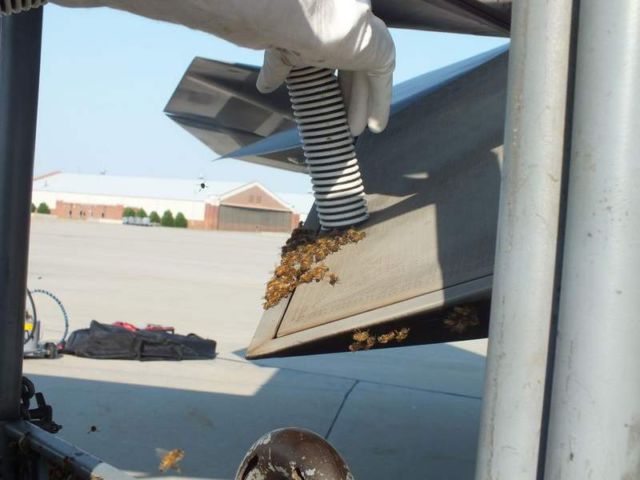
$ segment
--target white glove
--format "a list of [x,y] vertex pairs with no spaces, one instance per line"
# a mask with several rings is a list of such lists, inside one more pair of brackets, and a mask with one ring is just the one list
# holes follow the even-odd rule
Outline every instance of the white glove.
[[[276,47],[265,50],[264,62],[257,81],[257,89],[264,93],[272,92],[283,83],[292,67],[299,66],[327,67],[340,70],[339,77],[347,109],[350,128],[354,136],[361,134],[367,125],[372,132],[378,133],[384,130],[388,122],[392,90],[392,76],[395,65],[395,48],[392,38],[383,21],[373,15],[368,2],[355,0],[294,0],[307,8],[307,22],[302,25],[287,25],[291,38],[287,38],[291,46],[275,43]],[[315,40],[309,43],[309,36]],[[301,45],[308,47],[302,50]]]
[[292,66],[318,66],[341,70],[340,78],[344,92],[350,126],[354,135],[361,133],[366,125],[374,132],[381,132],[387,124],[391,99],[392,75],[395,65],[395,48],[391,37],[384,23],[371,12],[370,0],[92,0],[51,0],[63,6],[82,7],[108,6],[158,20],[179,24],[215,35],[245,47],[266,50],[264,64],[259,77],[257,87],[261,92],[273,91],[283,82]]

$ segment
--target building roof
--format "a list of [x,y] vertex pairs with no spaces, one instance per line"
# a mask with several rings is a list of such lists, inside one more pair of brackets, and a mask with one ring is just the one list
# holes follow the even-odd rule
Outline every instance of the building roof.
[[312,194],[283,193],[276,193],[275,195],[281,200],[285,203],[289,205],[295,212],[304,214],[305,215],[310,211],[312,206],[314,202],[314,198]]
[[[178,200],[203,201],[212,196],[220,196],[229,191],[244,186],[243,182],[222,182],[214,181],[161,178],[68,173],[58,173],[33,180],[33,189],[39,191],[45,191],[112,196],[120,196]],[[205,189],[200,185],[205,183]]]
[[310,210],[314,200],[311,194],[273,193],[258,183],[213,181],[195,179],[191,180],[153,177],[138,177],[74,173],[58,172],[35,177],[33,184],[33,190],[43,192],[75,193],[77,194],[179,200],[202,202],[223,197],[236,192],[252,185],[258,185],[267,192],[287,205],[297,212],[305,214]]

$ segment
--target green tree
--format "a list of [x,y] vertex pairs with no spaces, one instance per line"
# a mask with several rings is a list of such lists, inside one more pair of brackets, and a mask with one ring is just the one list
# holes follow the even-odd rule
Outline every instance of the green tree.
[[37,209],[37,213],[44,214],[49,214],[51,213],[49,208],[47,204],[45,202],[41,202],[43,203],[40,203]]
[[175,225],[175,221],[173,216],[170,210],[166,210],[163,214],[161,221],[161,225],[163,226],[170,227],[174,227]]
[[178,212],[175,218],[175,227],[182,228],[187,228],[188,226],[188,222],[186,218],[183,214],[182,212]]
[[156,211],[152,211],[149,216],[151,222],[154,223],[161,223],[161,219],[157,212]]
[[31,203],[31,213],[34,213],[36,211],[36,207],[35,204]]
[[123,211],[122,217],[131,217],[135,216],[135,211],[133,208],[129,207],[125,207]]
[[148,216],[146,212],[143,208],[137,209],[136,216],[140,218],[144,218]]

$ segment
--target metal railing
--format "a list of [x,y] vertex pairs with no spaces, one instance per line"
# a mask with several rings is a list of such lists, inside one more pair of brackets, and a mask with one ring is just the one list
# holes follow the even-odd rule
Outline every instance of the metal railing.
[[28,422],[20,420],[8,423],[4,426],[4,433],[8,441],[8,449],[13,459],[13,471],[17,473],[17,478],[28,480],[53,479],[96,480],[128,480],[132,478],[127,474],[108,464],[90,454]]

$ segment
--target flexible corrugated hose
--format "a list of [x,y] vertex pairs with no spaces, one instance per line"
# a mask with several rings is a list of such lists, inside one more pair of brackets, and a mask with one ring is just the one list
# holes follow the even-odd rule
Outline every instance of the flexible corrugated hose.
[[0,0],[0,16],[6,16],[23,12],[36,8],[43,6],[48,0]]
[[312,182],[317,211],[321,227],[325,229],[348,227],[361,223],[368,218],[367,206],[354,143],[348,123],[342,92],[334,73],[331,69],[312,67],[299,67],[292,69],[286,81],[295,118]]

